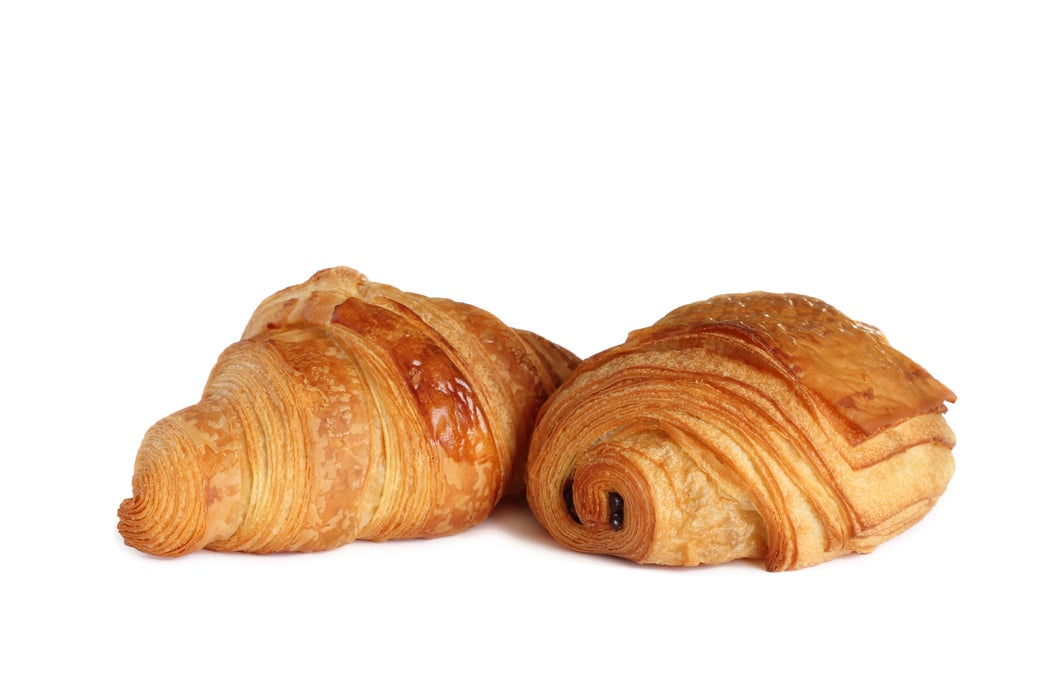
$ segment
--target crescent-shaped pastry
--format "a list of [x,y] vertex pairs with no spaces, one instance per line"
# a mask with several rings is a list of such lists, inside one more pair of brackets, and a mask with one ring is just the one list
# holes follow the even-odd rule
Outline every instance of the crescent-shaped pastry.
[[319,271],[309,281],[276,293],[259,306],[240,340],[220,355],[199,402],[158,422],[147,432],[135,461],[132,497],[120,504],[118,527],[128,545],[155,555],[177,556],[203,548],[245,552],[312,551],[335,547],[352,541],[441,536],[468,528],[486,517],[508,489],[521,493],[528,440],[539,406],[576,364],[575,356],[533,333],[510,329],[491,314],[467,304],[413,294],[370,281],[350,268]]
[[527,495],[536,517],[559,542],[577,551],[611,554],[641,563],[680,565],[714,564],[742,558],[762,558],[770,571],[795,570],[852,552],[865,553],[919,521],[943,493],[954,471],[954,436],[942,416],[955,394],[898,351],[874,328],[852,320],[818,299],[788,294],[752,293],[722,296],[678,308],[651,327],[632,333],[625,343],[585,360],[543,408],[531,443]]

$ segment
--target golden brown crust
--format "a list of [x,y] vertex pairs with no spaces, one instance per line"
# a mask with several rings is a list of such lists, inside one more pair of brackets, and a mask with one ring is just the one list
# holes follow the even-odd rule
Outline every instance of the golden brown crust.
[[584,361],[542,410],[531,445],[527,494],[535,514],[554,536],[572,549],[618,555],[635,561],[668,564],[716,563],[741,558],[764,558],[770,570],[796,569],[851,552],[866,552],[921,519],[943,491],[953,471],[953,434],[943,420],[944,401],[954,401],[954,394],[894,348],[876,329],[853,321],[821,301],[803,296],[756,293],[720,297],[676,309],[652,327],[632,333],[627,342]]
[[528,438],[539,406],[577,362],[572,354],[538,337],[534,348],[525,333],[512,330],[488,313],[465,304],[408,293],[368,280],[349,268],[319,271],[308,282],[275,293],[257,308],[240,341],[221,354],[199,403],[158,422],[147,434],[136,461],[132,497],[121,505],[119,529],[130,546],[158,555],[179,555],[202,548],[258,552],[322,550],[357,540],[439,536],[466,529],[486,517],[509,487],[521,489]]
[[748,294],[726,295],[676,309],[658,323],[651,338],[658,340],[667,333],[677,337],[694,333],[734,333],[735,338],[751,341],[774,356],[792,375],[847,425],[849,434],[856,439],[863,439],[904,419],[927,412],[945,412],[944,401],[954,401],[954,394],[906,356],[890,347],[884,335],[874,327],[852,320],[823,302],[806,296],[757,292]]

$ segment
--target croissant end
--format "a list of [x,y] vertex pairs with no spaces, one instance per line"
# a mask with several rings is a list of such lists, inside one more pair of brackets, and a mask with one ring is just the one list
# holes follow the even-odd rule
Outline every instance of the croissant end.
[[127,544],[144,552],[164,556],[177,556],[192,552],[233,533],[240,519],[241,479],[238,470],[238,452],[234,439],[216,426],[198,427],[209,421],[226,420],[226,416],[210,405],[190,408],[160,421],[148,431],[138,453],[133,480],[133,497],[122,501],[118,511],[119,520],[118,528]]

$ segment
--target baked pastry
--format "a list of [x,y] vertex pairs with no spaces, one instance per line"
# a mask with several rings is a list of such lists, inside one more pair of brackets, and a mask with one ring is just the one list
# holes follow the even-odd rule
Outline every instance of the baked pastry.
[[558,541],[574,550],[615,555],[641,563],[680,565],[714,564],[742,558],[761,558],[770,571],[799,569],[851,552],[865,553],[922,519],[945,489],[954,470],[954,435],[942,417],[954,393],[893,347],[877,329],[854,321],[820,300],[799,295],[753,293],[720,296],[676,309],[653,326],[631,334],[625,343],[585,360],[543,408],[531,443],[527,496],[536,517]]
[[258,307],[240,340],[220,355],[199,402],[158,422],[146,433],[134,465],[133,496],[120,504],[118,528],[127,544],[148,553],[172,557],[201,549],[256,552],[323,550],[357,540],[443,536],[466,529],[486,517],[508,489],[521,493],[528,440],[539,406],[573,368],[576,357],[533,333],[511,329],[487,312],[463,303],[418,295],[373,282],[348,267],[320,271],[308,281],[273,294]]

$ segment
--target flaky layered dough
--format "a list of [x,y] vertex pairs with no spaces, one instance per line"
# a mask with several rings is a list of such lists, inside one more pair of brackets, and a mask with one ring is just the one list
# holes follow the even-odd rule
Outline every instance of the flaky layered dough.
[[543,408],[531,443],[527,497],[537,518],[559,542],[577,551],[617,555],[640,563],[680,565],[714,564],[742,558],[762,558],[770,571],[785,571],[812,565],[852,552],[866,553],[923,518],[945,489],[954,470],[954,436],[942,416],[955,394],[890,345],[878,330],[854,321],[823,302],[806,296],[755,293],[723,296],[678,308],[651,327],[631,334],[626,343],[585,360]]
[[360,539],[379,540],[447,535],[468,528],[486,517],[507,490],[522,492],[528,438],[539,407],[577,362],[573,355],[533,333],[511,329],[485,311],[466,304],[408,293],[371,281],[349,268],[333,268],[316,273],[309,281],[276,293],[259,306],[240,340],[220,355],[199,402],[158,422],[146,434],[135,462],[132,497],[120,504],[118,527],[128,545],[153,555],[178,556],[203,548],[227,551],[267,552],[324,550]]

